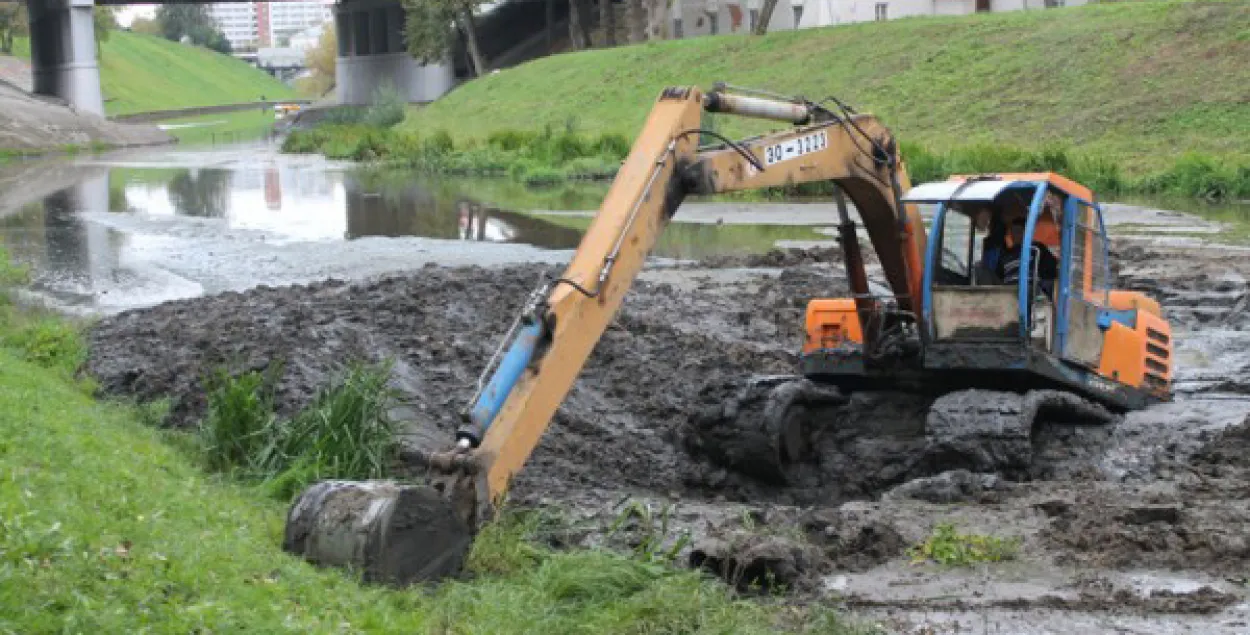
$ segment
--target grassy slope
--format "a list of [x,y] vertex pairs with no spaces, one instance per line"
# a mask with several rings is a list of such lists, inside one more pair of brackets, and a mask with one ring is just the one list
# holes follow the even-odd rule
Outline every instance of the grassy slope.
[[[873,112],[902,137],[940,149],[976,142],[1003,142],[1028,148],[1053,140],[1117,158],[1130,171],[1170,165],[1178,148],[1228,156],[1250,157],[1250,3],[1239,0],[1201,2],[1153,1],[943,18],[916,18],[769,34],[761,38],[738,36],[707,37],[548,57],[474,81],[412,116],[404,125],[423,130],[443,128],[457,135],[475,136],[497,129],[560,126],[575,118],[582,130],[636,134],[659,91],[666,85],[695,84],[705,87],[719,81],[819,99],[832,94],[865,112]],[[760,131],[738,124],[729,131],[739,133]]]
[[[186,46],[157,37],[115,30],[102,46],[101,65],[102,86],[109,115],[189,107],[258,101],[262,95],[269,99],[294,98],[295,91],[263,72],[240,60],[199,47]],[[28,42],[22,41],[15,48],[15,53],[29,58]]]

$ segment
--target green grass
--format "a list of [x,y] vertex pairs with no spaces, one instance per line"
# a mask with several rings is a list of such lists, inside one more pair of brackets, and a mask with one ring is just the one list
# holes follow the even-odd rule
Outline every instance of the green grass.
[[[153,428],[160,409],[99,402],[91,396],[91,384],[73,376],[83,343],[75,327],[50,316],[27,314],[0,298],[0,469],[0,633],[92,632],[107,633],[255,632],[260,633],[752,633],[793,632],[842,634],[868,631],[847,624],[832,609],[735,598],[726,586],[700,574],[601,551],[554,552],[540,545],[543,516],[510,512],[480,535],[467,562],[471,577],[432,588],[391,589],[359,585],[347,572],[314,567],[279,550],[286,506],[255,488],[198,470],[200,458],[186,436]],[[0,250],[0,290],[23,279]],[[26,327],[41,322],[56,324],[62,335],[49,339]]]
[[[270,100],[294,98],[295,91],[246,62],[199,47],[186,46],[157,37],[116,30],[102,46],[100,68],[106,113],[121,114],[181,108],[258,101],[262,95]],[[29,59],[29,39],[15,39],[15,55]]]
[[181,145],[233,142],[263,138],[272,131],[276,120],[272,111],[256,109],[163,120],[158,124],[199,124],[193,127],[173,128],[166,131],[176,138]]
[[268,491],[280,498],[289,498],[315,481],[326,479],[373,479],[386,477],[396,457],[395,423],[387,415],[396,397],[388,386],[389,367],[351,365],[315,396],[310,404],[289,420],[274,415],[273,385],[282,373],[280,366],[271,367],[267,372],[251,371],[233,376],[223,367],[208,378],[208,412],[198,431],[207,468],[263,483]]
[[909,548],[908,554],[916,564],[932,561],[945,566],[958,567],[972,566],[979,563],[999,562],[1014,559],[1018,553],[1019,543],[1018,539],[1008,539],[979,534],[961,533],[951,524],[943,523],[935,527],[931,536],[921,543]]
[[[697,38],[552,56],[493,74],[462,86],[433,104],[412,112],[403,126],[414,131],[448,130],[458,141],[503,130],[534,130],[575,121],[581,131],[618,133],[634,138],[663,86],[711,84],[720,81],[820,99],[834,94],[862,111],[875,113],[902,138],[941,153],[974,144],[1003,144],[1031,149],[1057,143],[1080,154],[1111,159],[1130,177],[1170,168],[1183,149],[1250,165],[1250,115],[1244,87],[1250,82],[1250,38],[1250,2],[1217,0],[1200,2],[1158,1],[1107,3],[1083,7],[934,18],[915,18],[776,33],[763,37],[726,36]],[[736,135],[761,131],[770,125],[720,118],[721,130]]]

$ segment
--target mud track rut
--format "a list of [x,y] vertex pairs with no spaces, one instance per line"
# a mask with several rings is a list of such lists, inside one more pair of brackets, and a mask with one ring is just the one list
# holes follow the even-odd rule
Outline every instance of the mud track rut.
[[[891,442],[855,437],[824,460],[837,476],[810,488],[779,488],[694,459],[682,447],[681,431],[696,410],[714,404],[750,374],[791,373],[806,299],[843,291],[834,252],[796,252],[648,270],[629,296],[513,490],[515,505],[559,507],[568,519],[560,544],[601,544],[625,497],[675,507],[674,527],[742,549],[774,553],[749,535],[801,542],[796,586],[813,595],[837,589],[851,604],[904,630],[937,624],[968,625],[989,610],[1022,633],[1040,618],[1057,624],[1155,628],[1155,632],[1235,632],[1242,591],[1223,580],[1250,572],[1250,546],[1243,530],[1250,518],[1246,431],[1250,329],[1246,259],[1212,250],[1166,249],[1139,242],[1116,245],[1119,286],[1149,291],[1163,303],[1176,330],[1180,401],[1129,416],[1113,429],[1058,425],[1046,430],[1033,449],[1037,466],[1023,482],[965,472],[910,471],[905,430]],[[190,426],[204,413],[201,376],[218,363],[254,369],[283,362],[278,405],[287,413],[301,406],[344,359],[395,360],[395,384],[406,396],[399,416],[412,422],[405,442],[423,449],[444,443],[456,426],[455,412],[470,395],[473,380],[542,267],[537,265],[507,268],[425,268],[415,274],[353,284],[334,282],[224,294],[122,313],[93,327],[89,368],[107,393],[174,400],[171,425]],[[1022,538],[1020,562],[975,574],[908,568],[903,551],[945,519],[974,531]],[[1136,569],[1200,582],[1198,591],[1137,587]],[[889,428],[879,404],[858,411],[864,425]]]

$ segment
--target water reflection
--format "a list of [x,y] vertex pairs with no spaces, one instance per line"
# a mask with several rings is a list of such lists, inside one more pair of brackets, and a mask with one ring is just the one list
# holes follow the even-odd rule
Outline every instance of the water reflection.
[[199,170],[181,169],[169,181],[167,188],[169,198],[177,213],[187,216],[209,218],[224,218],[228,206],[231,183],[233,172],[219,169]]
[[72,307],[107,306],[114,300],[153,302],[198,292],[196,285],[171,284],[168,275],[156,275],[131,266],[124,257],[130,238],[126,233],[86,220],[93,214],[107,213],[111,202],[107,174],[86,178],[78,184],[46,196],[42,201],[26,205],[18,213],[0,219],[0,234],[11,257],[32,270],[30,290],[63,305]]
[[[72,186],[47,194],[51,187],[36,191],[33,201],[0,210],[0,241],[13,257],[31,267],[34,291],[66,309],[107,312],[240,287],[240,282],[280,284],[290,280],[411,266],[419,261],[462,262],[535,258],[522,249],[498,250],[488,244],[523,244],[547,250],[575,249],[590,219],[584,216],[552,215],[544,212],[597,209],[607,189],[604,184],[575,184],[536,192],[510,180],[427,179],[408,173],[373,173],[330,169],[323,163],[299,161],[279,156],[200,161],[173,154],[170,161],[98,162],[82,168],[82,177]],[[779,240],[820,238],[805,227],[685,225],[670,225],[654,251],[657,256],[683,258],[767,250]],[[378,237],[421,237],[441,242],[414,246],[373,242],[352,251],[351,242]],[[474,247],[454,247],[457,242],[475,242]],[[336,243],[334,248],[318,249],[318,243]]]
[[582,232],[467,197],[463,192],[456,196],[416,184],[400,187],[392,186],[380,190],[349,175],[344,178],[346,217],[346,238],[416,236],[432,238],[527,244],[550,249],[576,248]]
[[407,175],[386,177],[352,172],[308,171],[271,165],[262,170],[241,171],[211,168],[171,170],[160,174],[114,170],[114,189],[122,194],[121,208],[140,215],[217,219],[225,221],[226,228],[260,230],[271,233],[274,240],[328,240],[407,236],[527,244],[556,250],[576,247],[581,231],[503,207],[470,191],[475,183],[417,180]]

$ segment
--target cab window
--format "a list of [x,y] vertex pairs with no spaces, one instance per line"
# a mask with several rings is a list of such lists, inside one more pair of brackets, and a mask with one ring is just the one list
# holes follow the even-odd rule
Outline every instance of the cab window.
[[967,285],[972,283],[973,266],[981,256],[981,239],[984,235],[984,230],[978,228],[969,214],[970,210],[952,208],[945,216],[941,236],[941,252],[936,280],[939,284],[956,285]]

